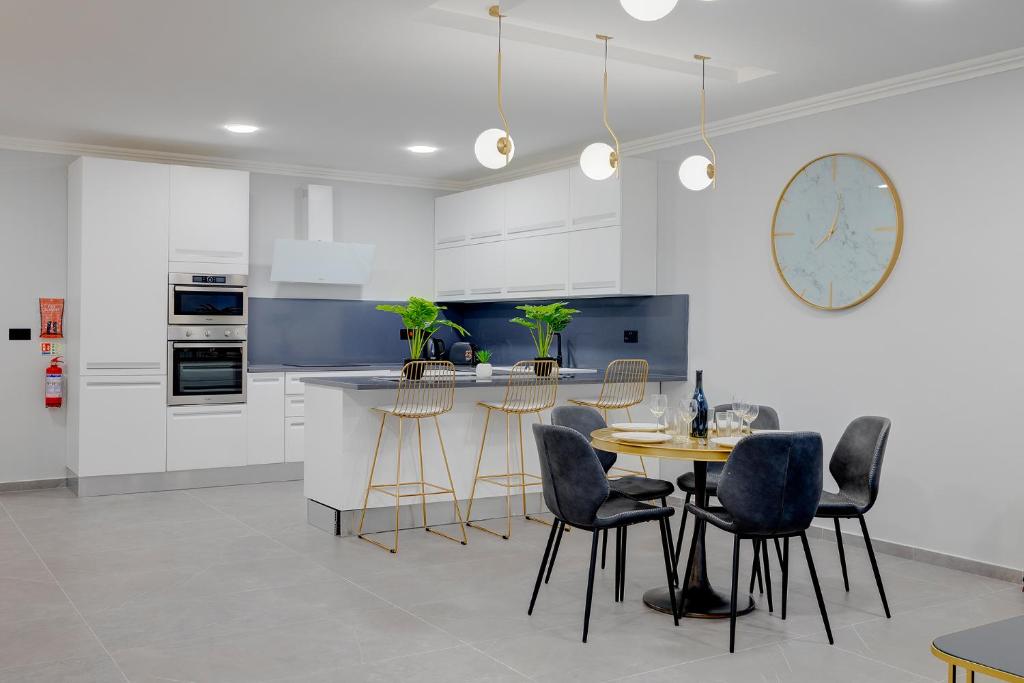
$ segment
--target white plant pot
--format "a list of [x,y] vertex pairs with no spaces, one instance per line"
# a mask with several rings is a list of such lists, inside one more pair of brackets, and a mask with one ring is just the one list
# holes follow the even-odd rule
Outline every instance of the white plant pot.
[[475,366],[476,377],[484,379],[492,377],[493,373],[493,368],[492,364],[488,363],[481,363]]

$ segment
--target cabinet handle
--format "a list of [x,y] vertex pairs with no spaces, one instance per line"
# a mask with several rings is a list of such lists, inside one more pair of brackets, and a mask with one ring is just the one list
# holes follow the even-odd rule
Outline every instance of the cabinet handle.
[[585,223],[594,222],[611,218],[614,218],[617,214],[617,212],[609,212],[607,213],[597,214],[578,217],[573,219],[574,225]]
[[244,253],[240,251],[227,251],[211,250],[191,249],[175,248],[175,253],[212,256],[221,257],[239,257],[244,255]]
[[507,228],[507,232],[513,234],[518,234],[556,228],[566,225],[564,220],[555,221],[530,225]]
[[466,236],[453,236],[451,237],[447,237],[441,238],[436,240],[436,244],[448,244],[460,242],[464,240]]
[[289,427],[304,427],[304,421],[298,421],[296,422],[294,421],[289,423]]
[[217,417],[226,416],[239,416],[243,414],[241,410],[233,410],[231,411],[213,411],[191,412],[172,412],[172,417],[179,418]]
[[512,286],[508,287],[508,292],[531,292],[538,291],[557,290],[565,288],[564,283],[555,283],[553,284],[532,285],[522,286]]
[[252,378],[252,383],[262,383],[275,384],[280,382],[282,380],[279,378],[274,377],[270,378]]
[[463,294],[465,290],[461,289],[456,290],[439,290],[437,293],[438,295],[443,296],[459,295]]
[[143,381],[139,382],[121,381],[99,381],[91,380],[86,382],[86,387],[102,387],[117,388],[140,387],[160,387],[162,382],[156,381]]
[[502,289],[500,286],[495,288],[472,288],[469,290],[471,294],[482,294],[501,293]]
[[86,369],[104,369],[108,370],[119,369],[154,369],[158,370],[162,367],[160,362],[126,362],[86,362]]
[[475,233],[471,233],[470,236],[471,239],[478,239],[490,237],[500,236],[503,232],[500,230],[494,230],[492,231],[488,231]]
[[611,280],[605,281],[598,281],[578,282],[572,283],[572,289],[588,289],[611,288],[616,286],[618,282]]

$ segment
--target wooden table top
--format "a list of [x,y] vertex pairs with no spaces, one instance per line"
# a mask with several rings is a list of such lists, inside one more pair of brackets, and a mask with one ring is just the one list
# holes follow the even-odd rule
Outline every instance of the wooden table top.
[[621,431],[611,428],[602,428],[591,433],[591,445],[596,449],[617,453],[668,459],[713,462],[725,462],[732,448],[710,444],[706,446],[699,443],[697,439],[686,440],[682,437],[676,437],[671,441],[655,444],[639,444],[620,441],[612,438],[613,433]]

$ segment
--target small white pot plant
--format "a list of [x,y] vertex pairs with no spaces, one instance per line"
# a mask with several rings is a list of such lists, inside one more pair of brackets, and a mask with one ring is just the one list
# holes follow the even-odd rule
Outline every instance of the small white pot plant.
[[528,329],[534,344],[537,355],[535,360],[554,360],[550,353],[550,348],[554,334],[564,331],[571,322],[574,314],[581,313],[578,309],[568,308],[568,302],[555,302],[536,306],[528,304],[517,306],[516,310],[523,311],[523,316],[511,319],[510,322],[519,325]]
[[492,355],[492,351],[481,349],[476,352],[477,365],[475,367],[476,376],[479,378],[490,378],[493,374],[493,367],[490,362]]
[[[422,359],[423,352],[429,339],[444,326],[452,329],[462,336],[469,336],[468,331],[461,326],[440,316],[445,307],[437,305],[429,300],[414,296],[410,296],[407,304],[381,304],[376,306],[377,310],[394,313],[400,316],[406,331],[410,356],[405,359],[405,364]],[[421,379],[417,376],[410,376],[410,379]],[[418,374],[423,374],[421,369]]]

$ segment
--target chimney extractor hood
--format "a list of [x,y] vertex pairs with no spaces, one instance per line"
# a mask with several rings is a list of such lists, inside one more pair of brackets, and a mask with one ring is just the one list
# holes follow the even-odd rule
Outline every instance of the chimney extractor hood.
[[307,189],[307,240],[275,239],[270,281],[327,284],[363,285],[369,282],[376,248],[373,244],[333,242],[333,187],[310,184]]

